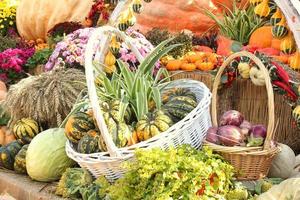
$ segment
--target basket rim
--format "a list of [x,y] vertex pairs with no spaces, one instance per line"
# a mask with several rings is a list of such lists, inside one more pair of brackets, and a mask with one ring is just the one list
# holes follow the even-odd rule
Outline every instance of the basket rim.
[[[210,91],[204,83],[199,81],[187,79],[181,79],[177,80],[171,81],[167,88],[172,88],[177,85],[181,86],[189,84],[196,88],[200,88],[204,91],[202,99],[198,103],[196,107],[187,115],[181,120],[175,124],[172,125],[168,130],[157,135],[149,139],[127,147],[118,148],[118,152],[120,153],[120,156],[111,156],[108,151],[104,152],[100,152],[91,154],[86,154],[78,153],[73,147],[70,141],[66,141],[66,150],[67,154],[75,160],[77,156],[88,158],[89,163],[93,163],[101,161],[102,162],[108,162],[120,160],[128,159],[132,157],[135,149],[144,147],[152,144],[156,144],[159,140],[172,137],[173,136],[172,132],[174,132],[175,127],[181,127],[181,129],[188,126],[193,123],[195,119],[205,111],[210,105],[211,97],[212,95]],[[104,157],[107,159],[99,159],[99,157]],[[88,161],[83,161],[86,162]]]

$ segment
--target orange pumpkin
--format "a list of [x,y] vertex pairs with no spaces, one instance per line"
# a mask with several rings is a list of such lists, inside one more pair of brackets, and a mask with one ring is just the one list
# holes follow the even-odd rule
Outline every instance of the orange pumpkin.
[[283,55],[276,56],[272,56],[273,58],[285,64],[288,64],[289,62],[289,60],[290,56],[286,54],[281,54]]
[[273,38],[272,42],[271,47],[277,50],[280,50],[281,40],[276,38]]
[[6,145],[13,141],[17,140],[16,139],[13,133],[5,126],[4,126],[0,128],[0,145]]
[[214,69],[214,64],[211,62],[210,61],[208,62],[197,61],[196,63],[197,69],[198,69],[202,71],[209,71]]
[[197,68],[195,64],[191,63],[183,63],[180,68],[185,71],[193,71]]
[[41,39],[45,39],[48,31],[56,25],[60,23],[67,22],[84,22],[85,18],[88,14],[93,4],[93,0],[22,0],[19,5],[17,9],[16,19],[18,32],[24,39],[31,40],[31,39],[35,40],[39,38]]
[[152,2],[144,5],[145,7],[143,11],[140,15],[137,15],[137,21],[136,28],[142,31],[142,32],[146,32],[150,30],[154,27],[163,28],[167,28],[169,31],[174,32],[180,31],[186,29],[190,30],[197,34],[205,32],[215,24],[210,18],[203,14],[202,9],[218,10],[217,9],[210,0],[195,0],[191,1],[183,0],[152,0]]
[[196,63],[197,61],[202,59],[202,57],[200,53],[195,54],[189,55],[184,58],[187,62],[192,63]]
[[181,65],[182,65],[182,61],[180,60],[169,60],[166,66],[166,69],[170,71],[172,71],[179,70]]
[[249,45],[261,48],[265,48],[273,46],[272,45],[273,38],[272,31],[272,26],[264,26],[255,30],[252,34],[249,41]]

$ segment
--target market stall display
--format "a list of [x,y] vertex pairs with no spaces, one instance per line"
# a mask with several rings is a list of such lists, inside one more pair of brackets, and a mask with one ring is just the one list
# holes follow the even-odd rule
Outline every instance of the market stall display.
[[[297,198],[297,180],[300,175],[300,136],[300,80],[299,76],[300,60],[299,46],[300,10],[297,1],[259,0],[226,1],[212,0],[199,1],[137,0],[50,1],[2,0],[0,4],[0,192],[0,198],[32,199],[43,198],[47,189],[49,199],[64,198],[87,200],[108,199],[116,200],[137,199],[203,199],[244,200],[288,198]],[[285,190],[287,182],[291,187]]]

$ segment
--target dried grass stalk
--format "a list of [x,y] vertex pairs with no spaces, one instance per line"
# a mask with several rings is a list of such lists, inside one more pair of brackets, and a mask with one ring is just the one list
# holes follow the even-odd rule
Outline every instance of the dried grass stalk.
[[9,127],[13,127],[17,120],[27,117],[34,119],[46,128],[58,127],[71,110],[81,91],[86,88],[85,83],[85,77],[84,73],[76,69],[58,69],[53,71],[44,73],[38,76],[31,76],[12,86],[8,92],[7,97],[4,103],[11,115],[11,119],[9,123]]

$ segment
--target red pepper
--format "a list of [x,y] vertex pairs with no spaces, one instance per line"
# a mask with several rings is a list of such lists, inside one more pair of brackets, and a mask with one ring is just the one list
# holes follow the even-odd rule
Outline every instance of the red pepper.
[[293,101],[296,101],[298,97],[295,93],[290,87],[291,86],[289,86],[284,83],[280,81],[273,81],[272,83],[276,86],[282,89],[287,92],[290,97],[291,97]]
[[272,61],[271,64],[273,64],[277,69],[276,73],[278,77],[280,77],[284,83],[285,82],[287,85],[290,85],[289,82],[290,79],[288,73],[282,68],[284,67],[282,67],[276,62]]

